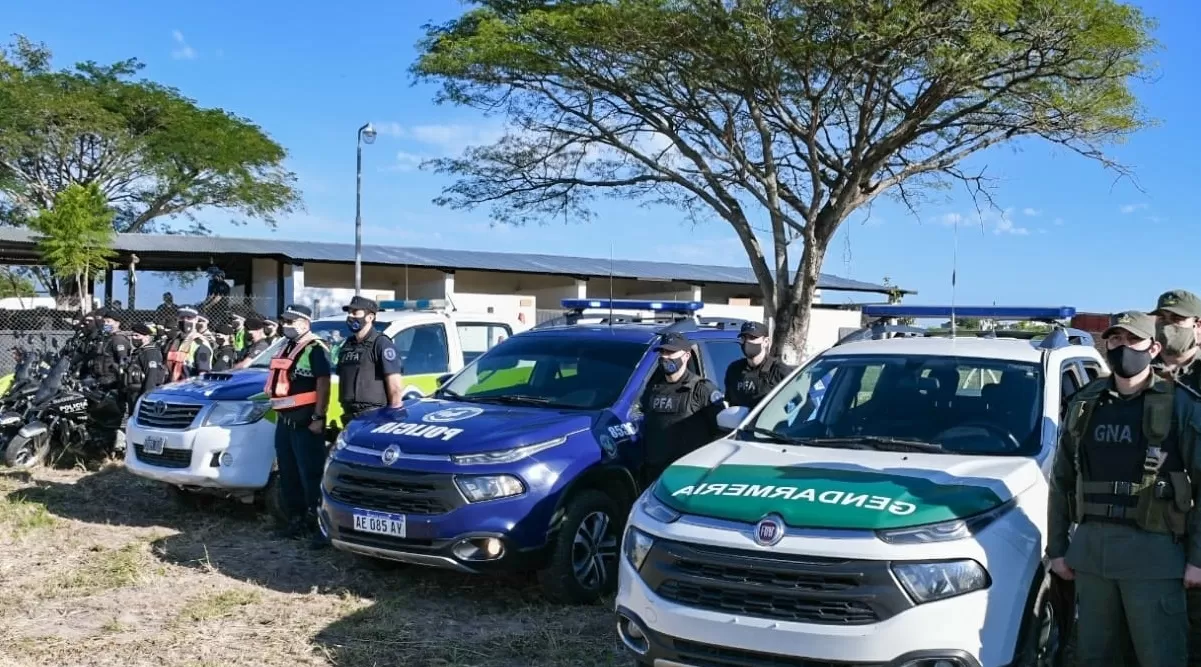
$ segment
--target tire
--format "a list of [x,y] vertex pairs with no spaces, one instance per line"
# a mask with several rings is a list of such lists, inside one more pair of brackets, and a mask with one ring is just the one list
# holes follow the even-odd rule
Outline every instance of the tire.
[[1022,622],[1012,666],[1017,667],[1060,667],[1058,656],[1060,647],[1061,637],[1051,594],[1052,576],[1048,573],[1042,577],[1038,587],[1033,590],[1029,597],[1027,610]]
[[49,434],[45,433],[31,439],[20,435],[14,435],[7,443],[4,448],[4,461],[7,466],[18,469],[27,469],[35,467],[44,463],[49,452],[50,446]]
[[284,511],[278,479],[278,472],[271,472],[266,486],[258,494],[259,504],[264,512],[271,518],[279,524],[283,524],[287,522],[287,517]]
[[615,589],[621,536],[624,518],[613,499],[600,491],[586,490],[574,497],[569,503],[554,540],[548,567],[537,574],[546,597],[553,602],[567,604],[588,604],[597,601],[602,595]]

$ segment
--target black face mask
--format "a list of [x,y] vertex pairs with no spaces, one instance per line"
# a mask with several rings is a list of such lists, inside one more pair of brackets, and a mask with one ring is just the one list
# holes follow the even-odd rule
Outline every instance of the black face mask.
[[1107,360],[1114,374],[1122,378],[1128,379],[1137,376],[1149,367],[1152,358],[1149,350],[1136,350],[1128,346],[1123,345],[1112,349],[1108,349],[1106,355]]
[[749,341],[744,341],[741,345],[743,353],[747,359],[752,359],[758,356],[763,351],[763,344]]
[[191,321],[182,320],[178,322],[178,327],[180,331],[186,334],[190,333],[194,330],[196,322]]

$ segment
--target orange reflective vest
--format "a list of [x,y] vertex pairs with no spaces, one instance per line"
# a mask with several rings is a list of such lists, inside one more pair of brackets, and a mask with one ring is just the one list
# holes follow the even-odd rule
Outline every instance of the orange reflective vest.
[[270,400],[272,408],[278,410],[287,410],[316,404],[318,392],[314,391],[290,396],[291,382],[290,374],[298,359],[311,345],[315,344],[325,348],[324,342],[311,333],[307,333],[294,343],[290,352],[285,355],[283,349],[269,364],[269,374],[264,389]]
[[169,382],[178,382],[186,376],[188,366],[192,363],[194,354],[198,346],[195,338],[189,338],[177,344],[173,344],[167,355],[166,360]]

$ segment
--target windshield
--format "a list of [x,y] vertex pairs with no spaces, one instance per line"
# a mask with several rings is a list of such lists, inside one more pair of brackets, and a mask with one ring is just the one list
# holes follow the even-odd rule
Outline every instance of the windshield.
[[66,357],[61,357],[56,362],[52,368],[40,383],[38,390],[34,397],[34,402],[40,402],[53,397],[60,391],[65,378],[70,369],[70,358]]
[[[311,330],[325,341],[330,350],[331,359],[335,359],[342,343],[351,335],[344,320],[336,321],[320,321],[312,323]],[[275,341],[262,353],[251,362],[250,367],[255,368],[268,368],[271,360],[284,346],[286,340],[282,337]],[[381,331],[386,329],[389,324],[388,322],[376,322]]]
[[550,407],[593,410],[610,406],[618,399],[647,350],[646,344],[602,339],[582,340],[563,337],[529,336],[508,339],[486,352],[441,389],[439,395],[476,402],[523,403]]
[[769,401],[740,437],[819,445],[859,444],[870,447],[870,440],[900,440],[934,444],[931,449],[957,454],[988,455],[1032,455],[1040,450],[1043,376],[1038,364],[991,359],[918,355],[853,356],[819,357],[802,370]]

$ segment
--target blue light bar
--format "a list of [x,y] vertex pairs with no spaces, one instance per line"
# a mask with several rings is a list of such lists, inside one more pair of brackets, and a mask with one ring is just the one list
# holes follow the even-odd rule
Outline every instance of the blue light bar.
[[412,310],[416,311],[437,310],[447,309],[450,305],[448,300],[444,299],[420,299],[416,300],[390,300],[380,301],[378,304],[381,310]]
[[998,320],[1048,320],[1069,319],[1076,314],[1076,308],[1067,306],[1051,307],[1010,307],[988,306],[931,306],[892,304],[864,305],[862,312],[865,316],[876,318],[944,318],[949,319],[953,316],[959,318],[967,317]]
[[624,299],[564,299],[560,302],[564,309],[573,310],[605,309],[624,310],[644,310],[685,314],[693,313],[702,309],[704,304],[698,301],[659,301]]

